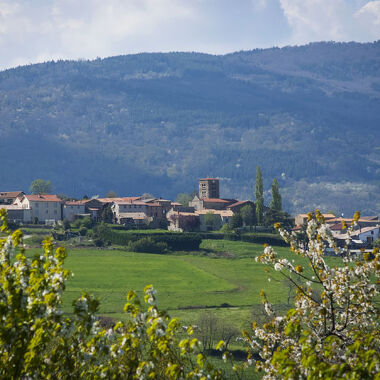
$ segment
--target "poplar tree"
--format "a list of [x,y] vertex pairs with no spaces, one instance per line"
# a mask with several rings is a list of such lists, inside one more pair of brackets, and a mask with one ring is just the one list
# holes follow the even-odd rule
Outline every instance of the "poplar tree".
[[281,195],[279,190],[279,186],[276,178],[273,179],[272,188],[272,199],[270,203],[270,207],[272,210],[281,211],[282,209],[282,200]]
[[257,166],[256,171],[255,195],[256,207],[256,215],[257,223],[258,225],[262,225],[263,221],[264,201],[263,190],[263,185],[262,174],[259,166]]

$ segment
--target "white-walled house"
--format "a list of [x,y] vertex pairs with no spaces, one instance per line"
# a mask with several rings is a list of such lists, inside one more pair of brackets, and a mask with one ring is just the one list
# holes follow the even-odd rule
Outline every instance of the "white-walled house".
[[36,217],[40,223],[42,222],[54,220],[55,221],[62,220],[62,200],[55,195],[45,194],[40,195],[25,195],[15,200],[14,204],[19,206],[25,209],[30,209],[29,220],[23,220],[26,222],[32,222]]
[[377,227],[367,227],[361,228],[361,229],[354,232],[353,237],[363,242],[363,243],[367,243],[371,244],[372,243],[379,238],[379,226],[375,226]]
[[19,223],[29,222],[31,219],[31,209],[21,207],[21,205],[14,204],[8,205],[10,204],[0,204],[0,209],[5,209],[7,212],[8,217],[8,221]]

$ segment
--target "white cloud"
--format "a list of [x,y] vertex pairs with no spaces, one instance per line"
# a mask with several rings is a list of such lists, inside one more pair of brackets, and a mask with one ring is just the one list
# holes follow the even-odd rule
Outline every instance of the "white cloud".
[[355,17],[358,22],[362,27],[367,29],[373,36],[374,39],[380,39],[380,1],[372,1],[366,4],[355,13]]
[[[371,41],[380,38],[380,33],[378,26],[374,28],[375,18],[379,16],[379,1],[370,2],[363,6],[359,11],[357,10],[364,3],[351,0],[280,0],[281,5],[285,15],[292,30],[292,35],[290,42],[296,44],[325,40],[344,41],[352,40],[361,41]],[[372,17],[371,22],[367,25],[358,19],[365,14],[367,21]]]
[[214,53],[224,53],[244,49],[306,43],[317,40],[355,40],[366,41],[380,38],[379,31],[379,0],[368,2],[363,6],[362,0],[179,0],[18,0],[0,0],[0,68],[58,58],[74,59],[81,58],[91,58],[147,51],[200,51]]

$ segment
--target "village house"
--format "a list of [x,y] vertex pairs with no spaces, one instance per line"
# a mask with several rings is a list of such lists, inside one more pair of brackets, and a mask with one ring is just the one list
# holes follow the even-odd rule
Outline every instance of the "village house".
[[31,210],[24,217],[24,222],[33,222],[36,220],[40,222],[55,221],[62,220],[62,207],[63,201],[55,195],[45,194],[41,194],[37,195],[23,195],[15,200],[14,205],[18,206],[26,210]]
[[4,209],[7,211],[8,221],[10,221],[16,223],[23,223],[27,222],[31,220],[31,209],[24,208],[19,205],[14,204],[8,205],[10,204],[0,204],[0,209]]
[[12,191],[10,192],[0,192],[0,205],[8,204],[9,205],[13,204],[16,199],[25,194],[21,191]]
[[200,224],[200,217],[197,213],[189,211],[178,211],[173,208],[166,213],[166,217],[169,223],[168,230],[172,231],[181,232],[198,231]]
[[232,199],[210,198],[200,198],[200,197],[196,195],[190,203],[189,201],[189,206],[194,207],[196,211],[197,210],[199,211],[207,209],[219,210],[223,210],[227,209],[227,207],[232,205],[238,202],[236,199]]
[[[297,214],[295,217],[295,226],[301,226],[308,221],[308,214]],[[330,213],[325,213],[327,214],[322,214],[324,217],[326,222],[330,221],[328,220],[336,219],[336,217],[335,215]]]
[[66,201],[64,205],[63,206],[63,219],[65,219],[71,222],[75,220],[76,218],[81,217],[90,216],[90,213],[86,213],[86,201],[81,200],[79,201]]
[[141,225],[142,223],[149,224],[153,227],[158,226],[164,221],[166,220],[165,215],[170,206],[169,201],[160,199],[147,199],[143,200],[139,197],[133,197],[129,198],[125,198],[120,201],[117,200],[112,203],[111,207],[114,217],[114,221],[119,224],[128,224],[132,222],[136,225]]
[[[200,219],[200,230],[203,231],[218,230],[225,224],[229,223],[234,213],[232,210],[222,210],[210,209],[208,210],[196,210],[195,213],[199,215]],[[209,220],[211,220],[213,224],[209,224]],[[206,215],[212,216],[211,218]]]
[[[240,212],[241,209],[246,206],[251,206],[255,211],[255,204],[253,201],[245,200],[243,201],[238,201],[226,207],[226,209],[232,211],[233,213],[237,213]],[[266,210],[267,207],[264,206]]]
[[[360,246],[372,245],[375,240],[379,239],[379,232],[380,226],[371,226],[369,227],[365,227],[357,230],[351,233],[351,241],[353,245]],[[333,230],[332,231],[334,238],[337,242],[338,246],[346,246],[346,241],[349,237],[347,233],[342,233],[341,231]]]

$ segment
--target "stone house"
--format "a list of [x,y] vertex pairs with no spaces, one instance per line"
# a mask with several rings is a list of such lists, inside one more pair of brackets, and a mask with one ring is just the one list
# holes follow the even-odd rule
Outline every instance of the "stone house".
[[37,195],[23,195],[15,200],[14,204],[22,208],[31,211],[27,214],[27,218],[23,217],[25,222],[33,222],[35,219],[41,222],[62,220],[62,207],[63,201],[55,195],[45,194],[41,194]]
[[86,208],[85,201],[81,200],[79,201],[66,201],[64,205],[63,206],[63,219],[66,219],[71,222],[75,220],[78,217],[90,216],[90,214],[86,212]]

